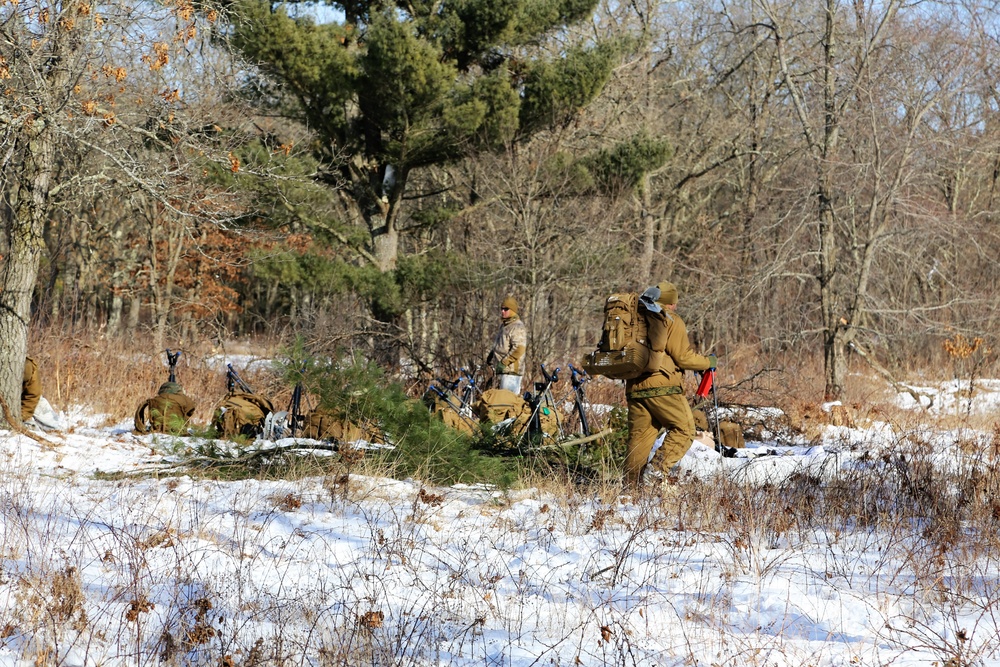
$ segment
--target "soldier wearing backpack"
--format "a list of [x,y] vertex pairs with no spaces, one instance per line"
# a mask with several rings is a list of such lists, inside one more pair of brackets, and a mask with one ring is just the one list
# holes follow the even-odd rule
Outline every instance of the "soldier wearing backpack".
[[501,303],[501,325],[495,338],[493,347],[486,359],[487,366],[495,365],[498,387],[520,396],[525,364],[527,333],[525,325],[518,315],[518,305],[514,297],[509,296]]
[[[667,473],[688,451],[695,436],[694,420],[682,387],[684,370],[702,371],[716,368],[716,355],[702,356],[693,351],[684,322],[676,312],[678,296],[676,287],[671,282],[662,282],[657,286],[648,288],[639,298],[639,306],[647,325],[646,339],[649,350],[649,361],[645,371],[637,377],[626,380],[629,436],[625,464],[626,481],[636,487],[643,478],[665,478]],[[647,462],[660,428],[666,429],[665,439],[651,461]]]
[[159,388],[156,396],[148,399],[139,405],[134,416],[134,427],[136,432],[142,434],[154,432],[179,434],[183,433],[196,407],[195,402],[185,394],[181,385],[176,382],[169,381],[162,384]]
[[134,428],[137,433],[144,434],[151,432],[169,433],[177,435],[182,434],[187,428],[188,423],[196,408],[194,400],[185,394],[176,377],[176,367],[182,351],[174,352],[167,348],[166,355],[169,371],[169,379],[158,388],[157,395],[141,403],[137,408],[134,415]]

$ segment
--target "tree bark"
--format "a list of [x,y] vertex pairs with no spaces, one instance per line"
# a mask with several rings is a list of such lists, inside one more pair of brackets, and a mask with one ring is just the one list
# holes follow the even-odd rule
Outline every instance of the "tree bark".
[[[23,161],[20,171],[20,179],[14,189],[7,224],[10,245],[9,252],[0,269],[0,339],[5,342],[0,346],[0,393],[10,406],[20,406],[24,362],[26,356],[32,297],[39,270],[44,244],[43,230],[54,162],[53,143],[43,122],[37,122],[36,129],[30,130],[23,149]],[[12,409],[15,420],[20,418],[20,410]],[[7,423],[1,416],[0,421]]]

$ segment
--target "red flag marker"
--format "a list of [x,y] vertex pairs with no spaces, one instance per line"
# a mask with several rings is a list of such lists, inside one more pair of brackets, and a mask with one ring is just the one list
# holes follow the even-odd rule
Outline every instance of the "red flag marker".
[[715,369],[709,369],[703,373],[701,381],[696,392],[696,396],[699,398],[706,398],[709,394],[714,383],[715,373]]

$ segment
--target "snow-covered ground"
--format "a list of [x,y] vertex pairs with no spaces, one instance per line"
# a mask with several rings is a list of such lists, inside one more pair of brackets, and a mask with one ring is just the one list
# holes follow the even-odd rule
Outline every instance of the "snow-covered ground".
[[[114,480],[94,474],[149,469],[189,444],[184,439],[130,434],[131,422],[97,429],[100,418],[79,411],[66,416],[68,432],[47,435],[54,448],[10,432],[0,432],[0,665],[143,665],[156,663],[222,665],[519,665],[998,665],[1000,569],[988,558],[922,572],[915,565],[921,542],[861,525],[769,533],[742,516],[743,524],[711,531],[699,525],[682,484],[679,497],[663,504],[653,497],[549,496],[538,490],[503,492],[473,487],[431,488],[415,482],[352,476],[348,493],[332,479],[228,482],[175,477]],[[759,489],[802,473],[833,480],[872,450],[899,445],[899,427],[875,420],[858,427],[825,427],[820,442],[751,441],[738,458],[725,459],[697,443],[682,463],[684,477],[712,481],[718,474]],[[954,433],[926,433],[946,453]]]

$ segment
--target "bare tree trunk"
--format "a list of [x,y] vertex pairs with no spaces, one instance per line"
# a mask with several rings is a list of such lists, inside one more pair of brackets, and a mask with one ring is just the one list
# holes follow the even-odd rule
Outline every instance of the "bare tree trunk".
[[[0,338],[5,344],[0,346],[0,393],[10,408],[16,420],[20,418],[19,408],[31,313],[31,302],[44,248],[43,227],[54,159],[52,142],[43,124],[39,123],[41,129],[29,136],[24,151],[21,179],[14,188],[8,212],[9,252],[0,270]],[[0,423],[6,424],[6,420],[0,414]]]
[[149,248],[149,284],[153,300],[154,349],[162,349],[165,345],[170,314],[173,304],[173,293],[176,272],[184,249],[184,238],[186,231],[183,224],[169,219],[169,214],[164,214],[156,200],[146,202],[145,211],[148,226],[147,233],[147,240]]

